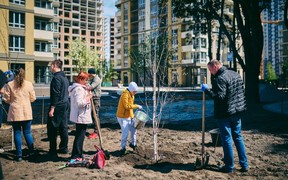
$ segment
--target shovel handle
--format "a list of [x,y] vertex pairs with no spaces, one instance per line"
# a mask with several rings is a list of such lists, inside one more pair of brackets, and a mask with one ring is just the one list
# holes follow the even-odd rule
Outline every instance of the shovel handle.
[[96,112],[94,103],[92,97],[91,99],[91,104],[94,120],[94,122],[98,132],[99,140],[100,147],[102,150],[102,138],[100,125],[98,116]]
[[[205,97],[205,93],[203,90],[202,97],[202,144],[201,157],[202,155],[201,162],[202,166],[204,165],[205,147],[205,114],[206,108]],[[206,78],[205,76],[203,80],[204,84],[206,84]]]

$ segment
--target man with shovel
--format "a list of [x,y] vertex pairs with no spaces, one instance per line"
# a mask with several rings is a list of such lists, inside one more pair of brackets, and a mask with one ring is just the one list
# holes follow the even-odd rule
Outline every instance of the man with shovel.
[[201,89],[210,96],[214,99],[214,115],[218,122],[222,143],[224,154],[224,161],[225,165],[219,168],[220,172],[228,173],[232,173],[234,170],[234,158],[232,144],[232,138],[238,152],[239,162],[241,166],[240,172],[247,172],[249,168],[244,142],[241,133],[241,118],[246,108],[245,91],[243,81],[238,73],[228,69],[222,65],[222,63],[217,60],[211,60],[207,65],[210,72],[214,77],[212,81],[212,89],[209,89],[207,84],[202,84]]
[[[88,71],[88,72],[91,76],[91,77],[88,83],[88,87],[90,88],[92,93],[93,93],[93,100],[97,117],[99,119],[100,100],[101,96],[101,85],[102,81],[96,73],[96,70],[94,68],[90,68]],[[93,124],[94,122],[93,127],[94,131],[87,137],[90,139],[97,138],[97,133],[95,121],[94,119]],[[93,117],[92,117],[93,119],[95,118]]]

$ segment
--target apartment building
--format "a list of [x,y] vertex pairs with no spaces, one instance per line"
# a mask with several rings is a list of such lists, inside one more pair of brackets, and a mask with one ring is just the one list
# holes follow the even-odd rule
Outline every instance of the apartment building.
[[73,80],[73,76],[79,73],[75,71],[75,64],[72,59],[69,58],[69,47],[72,41],[79,37],[82,40],[87,42],[87,46],[94,50],[99,56],[100,60],[105,60],[105,33],[103,11],[103,4],[102,0],[60,0],[59,15],[59,57],[64,63],[64,70],[71,82]]
[[[168,7],[159,7],[158,0],[118,0],[114,3],[117,8],[116,17],[116,26],[115,35],[116,39],[115,54],[115,69],[118,73],[121,81],[125,84],[128,84],[131,80],[138,82],[137,76],[135,76],[131,70],[131,60],[128,52],[135,46],[139,45],[144,39],[147,34],[153,37],[151,32],[158,28],[166,28],[169,41],[169,48],[175,49],[170,60],[170,66],[168,72],[168,84],[172,84],[176,83],[182,86],[199,86],[203,81],[203,77],[208,77],[207,62],[209,61],[208,52],[208,35],[201,32],[200,28],[196,25],[192,26],[192,18],[180,19],[173,14],[172,9],[171,0],[168,1]],[[224,39],[221,43],[220,60],[227,66],[231,66],[231,55],[228,40],[224,38]],[[233,8],[233,0],[226,0],[225,2],[224,13],[232,19],[224,24],[230,29],[232,28]],[[212,57],[216,59],[216,54],[219,34],[215,33],[212,36]],[[219,24],[215,21],[212,32],[219,32]],[[236,46],[240,47],[241,41],[239,38]],[[161,8],[161,13],[162,19],[159,18],[159,12]]]
[[26,73],[26,79],[34,83],[43,83],[48,82],[49,78],[48,70],[48,63],[55,58],[53,57],[58,54],[57,48],[58,26],[58,12],[59,2],[57,1],[35,0],[2,0],[0,3],[0,21],[2,25],[0,28],[0,65],[2,70],[15,69],[21,67],[25,69]]
[[114,67],[118,66],[117,65],[115,59],[115,48],[116,44],[115,31],[115,19],[117,18],[113,17],[110,17],[110,40],[109,38],[110,44],[110,64]]
[[266,72],[267,70],[266,66],[269,61],[271,62],[277,76],[280,77],[282,71],[283,53],[286,54],[282,52],[283,48],[283,37],[285,40],[285,36],[283,36],[283,31],[285,27],[283,23],[284,14],[283,10],[284,4],[284,0],[272,0],[271,3],[270,9],[267,9],[262,12],[262,20],[264,36],[263,60],[263,78],[265,79]]

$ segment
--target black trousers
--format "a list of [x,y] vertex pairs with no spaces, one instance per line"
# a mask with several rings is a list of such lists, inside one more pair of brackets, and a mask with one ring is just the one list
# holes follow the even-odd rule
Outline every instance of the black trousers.
[[60,135],[60,139],[61,139],[59,146],[59,149],[63,149],[68,150],[68,128],[67,123],[69,108],[69,104],[67,103],[60,105],[60,107],[56,105],[54,113],[54,117],[49,117],[49,115],[48,114],[47,125],[47,130],[48,138],[50,143],[49,148],[50,146],[49,152],[52,153],[56,153],[57,147],[57,138],[58,134]]
[[76,124],[76,132],[74,140],[72,153],[71,158],[82,158],[83,152],[83,145],[85,137],[86,130],[87,128],[87,124]]

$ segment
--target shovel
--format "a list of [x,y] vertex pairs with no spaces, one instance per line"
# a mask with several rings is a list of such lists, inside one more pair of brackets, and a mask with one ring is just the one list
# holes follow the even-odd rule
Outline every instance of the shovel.
[[92,97],[91,99],[91,103],[92,109],[94,120],[95,126],[96,126],[99,138],[99,144],[101,149],[104,153],[106,157],[107,160],[111,159],[110,158],[110,153],[106,150],[103,149],[102,144],[102,140],[101,129],[99,119],[95,109],[95,107]]
[[[202,142],[201,157],[197,157],[196,159],[195,168],[197,169],[201,169],[205,168],[208,164],[210,155],[207,153],[205,153],[205,114],[206,108],[205,97],[205,93],[203,90],[202,97]],[[204,77],[204,84],[206,84],[206,77]]]

